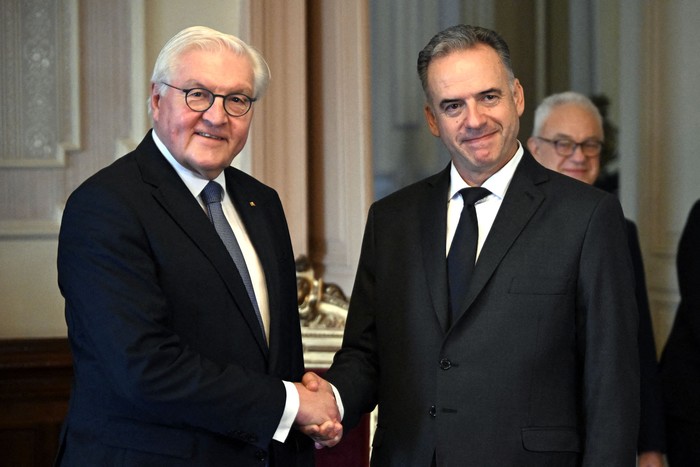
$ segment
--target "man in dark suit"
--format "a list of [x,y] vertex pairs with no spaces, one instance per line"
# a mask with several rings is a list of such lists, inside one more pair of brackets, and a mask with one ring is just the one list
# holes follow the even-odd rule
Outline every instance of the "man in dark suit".
[[[342,347],[326,375],[339,393],[347,428],[378,404],[379,412],[372,453],[372,466],[458,466],[501,467],[586,466],[627,467],[634,464],[639,398],[636,315],[632,275],[621,207],[615,197],[540,166],[516,139],[524,106],[523,88],[513,75],[507,45],[497,33],[483,28],[459,25],[438,33],[418,56],[418,70],[427,99],[425,113],[430,131],[442,140],[452,158],[447,169],[376,202],[370,209]],[[457,283],[448,271],[455,262],[448,258],[463,204],[460,190],[466,187],[486,187],[490,192],[474,206],[478,220],[477,260],[470,282]],[[308,373],[303,380],[310,388],[325,392],[332,388],[323,380]]]
[[[550,95],[541,102],[536,109],[532,135],[526,143],[536,160],[546,167],[577,179],[590,185],[594,184],[599,177],[604,136],[603,118],[594,103],[584,95],[571,91]],[[663,400],[646,285],[643,261],[636,225],[630,220],[626,220],[628,243],[634,268],[635,292],[639,316],[639,349],[641,384],[640,430],[638,440],[638,466],[643,467],[664,467],[663,453],[666,449]]]
[[688,467],[700,465],[700,199],[691,209],[678,246],[676,262],[680,297],[680,301],[672,329],[661,358],[661,369],[667,413],[667,425],[668,459],[670,467]]
[[[57,463],[62,466],[313,466],[313,444],[291,425],[322,424],[330,439],[340,430],[335,400],[326,393],[312,393],[298,383],[304,370],[296,294],[295,266],[287,224],[277,192],[229,165],[246,144],[255,100],[263,94],[269,78],[267,65],[259,53],[237,38],[207,28],[195,27],[182,30],[163,47],[154,67],[150,105],[154,126],[136,149],[84,182],[67,200],[59,238],[58,281],[66,302],[66,318],[74,361],[75,379]],[[235,236],[234,245],[221,228]]]

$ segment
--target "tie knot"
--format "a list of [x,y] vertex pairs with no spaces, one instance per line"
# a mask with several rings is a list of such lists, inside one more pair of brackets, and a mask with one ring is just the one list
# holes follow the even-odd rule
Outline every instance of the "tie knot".
[[212,180],[205,187],[201,192],[201,196],[204,203],[208,205],[214,203],[220,203],[222,199],[222,187],[216,182]]
[[460,190],[465,206],[474,204],[478,201],[492,193],[488,189],[481,187],[468,187]]

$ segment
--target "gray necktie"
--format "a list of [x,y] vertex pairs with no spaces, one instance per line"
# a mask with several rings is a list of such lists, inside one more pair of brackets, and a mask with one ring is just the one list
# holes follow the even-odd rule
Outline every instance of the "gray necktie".
[[224,215],[221,202],[222,200],[222,187],[216,182],[212,180],[205,187],[201,193],[202,198],[207,207],[208,215],[216,230],[233,260],[240,274],[257,317],[265,342],[266,340],[264,326],[261,314],[259,309],[250,275],[242,252],[230,225]]

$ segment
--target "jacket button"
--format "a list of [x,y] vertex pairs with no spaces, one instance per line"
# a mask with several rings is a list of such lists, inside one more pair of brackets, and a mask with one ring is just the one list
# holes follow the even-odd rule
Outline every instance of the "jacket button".
[[436,417],[436,406],[431,406],[429,410],[429,415],[434,418]]
[[442,370],[447,370],[451,368],[453,366],[452,365],[451,361],[447,358],[442,358],[439,363]]
[[266,460],[267,456],[267,455],[266,451],[262,450],[258,450],[255,452],[255,456],[259,461],[263,461]]

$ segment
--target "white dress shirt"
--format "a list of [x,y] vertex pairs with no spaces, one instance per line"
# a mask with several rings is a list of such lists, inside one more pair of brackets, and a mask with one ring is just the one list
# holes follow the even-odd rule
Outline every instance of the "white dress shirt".
[[[475,203],[479,229],[476,258],[477,259],[494,221],[517,166],[521,159],[524,152],[522,147],[519,143],[518,149],[509,162],[497,172],[487,179],[481,186],[489,190],[491,194]],[[461,214],[464,205],[461,195],[457,192],[469,186],[461,177],[452,163],[450,175],[451,181],[448,196],[447,234],[446,243],[446,257],[449,251]]]

